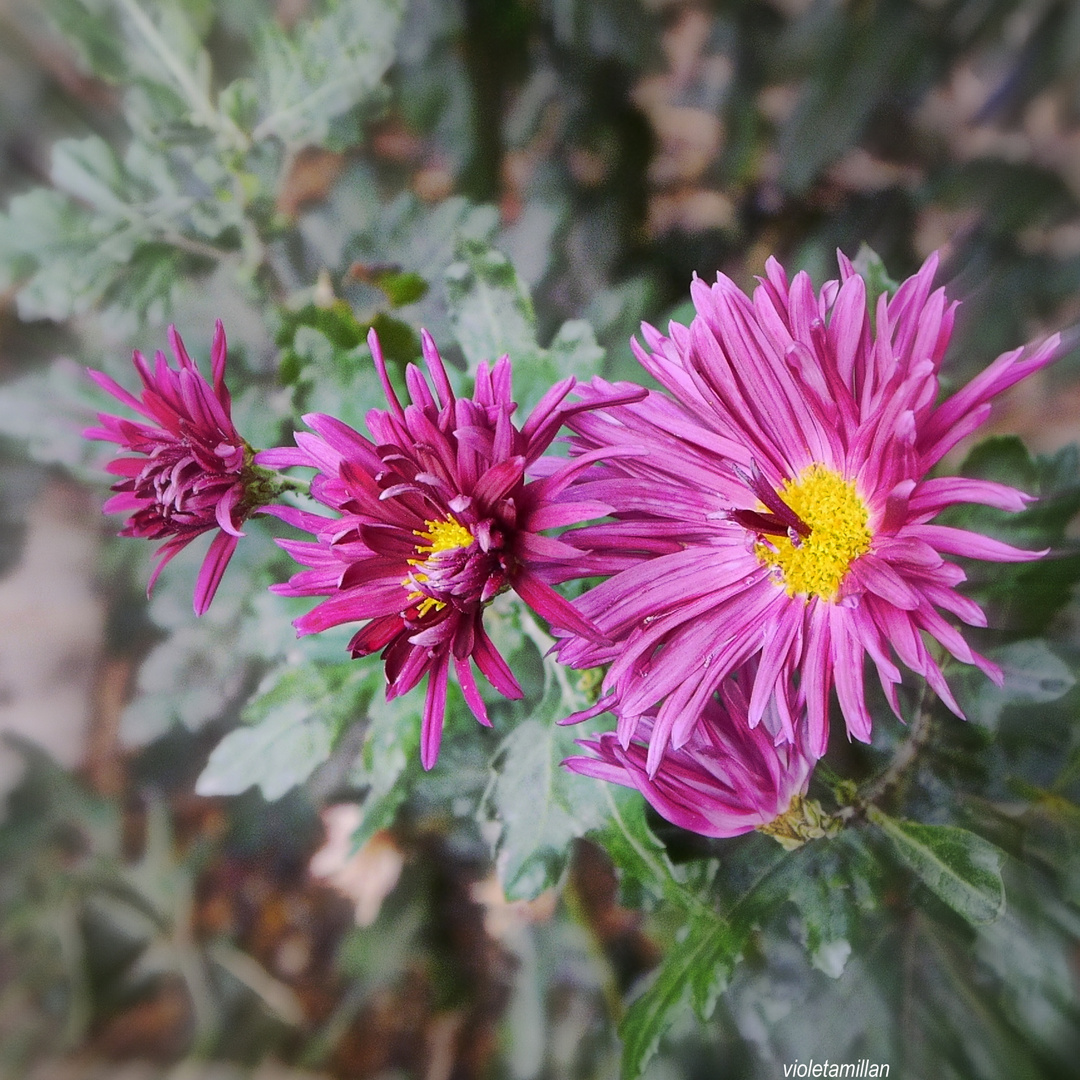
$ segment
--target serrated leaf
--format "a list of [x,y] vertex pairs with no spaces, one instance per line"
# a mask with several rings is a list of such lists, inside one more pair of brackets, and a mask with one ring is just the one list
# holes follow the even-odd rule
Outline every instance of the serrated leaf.
[[198,795],[236,795],[257,784],[266,799],[273,801],[306,779],[327,759],[344,726],[361,715],[373,693],[380,673],[366,665],[348,663],[324,666],[308,665],[273,673],[244,712],[249,725],[230,732],[214,750],[195,787]]
[[43,7],[48,17],[68,41],[85,68],[109,81],[119,81],[126,69],[122,35],[120,31],[118,14],[112,0],[50,0]]
[[251,135],[257,141],[276,137],[290,146],[326,144],[332,133],[332,122],[374,95],[394,57],[394,43],[404,8],[403,0],[341,0],[329,4],[326,16],[303,22],[293,36],[271,23],[263,27],[259,40],[257,75],[262,114]]
[[165,733],[178,721],[190,730],[197,730],[220,715],[229,701],[237,697],[249,672],[248,662],[238,654],[235,634],[229,630],[205,624],[197,627],[191,625],[190,591],[185,589],[183,595],[184,616],[188,622],[150,652],[139,669],[137,694],[124,711],[121,721],[121,736],[126,746],[143,745]]
[[[605,825],[612,809],[601,784],[561,768],[560,761],[574,753],[574,732],[555,721],[585,706],[584,697],[573,688],[565,672],[549,655],[544,658],[544,694],[529,716],[505,738],[495,758],[495,776],[480,812],[493,840],[496,870],[508,899],[532,899],[558,881],[568,863],[571,841]],[[546,652],[552,641],[540,630],[528,612],[522,614],[522,629]]]
[[813,966],[833,978],[840,978],[851,952],[851,939],[858,928],[864,910],[874,905],[875,885],[881,877],[880,869],[855,830],[847,830],[827,842],[807,844],[790,854],[781,865],[770,901],[775,906],[789,900],[795,905],[802,923],[805,945]]
[[601,371],[606,351],[598,344],[592,326],[584,320],[569,320],[560,327],[548,349],[548,354],[559,379],[571,375],[582,381],[586,381]]
[[867,815],[888,836],[901,860],[931,891],[968,921],[977,924],[992,923],[1005,911],[1005,896],[1001,873],[1004,853],[980,836],[955,826],[929,825],[891,818],[876,808],[871,808]]
[[492,363],[504,354],[509,355],[516,368],[536,362],[542,354],[536,339],[536,320],[531,298],[507,257],[497,250],[480,241],[464,240],[458,246],[458,260],[447,269],[445,279],[451,318],[458,343],[465,355],[469,371],[473,373],[481,362]]
[[711,912],[698,915],[689,922],[685,938],[668,952],[654,981],[628,1008],[618,1030],[622,1043],[622,1080],[638,1080],[657,1051],[662,1037],[681,1008],[690,999],[704,1020],[710,1015],[718,994],[723,990],[740,956],[744,938]]
[[357,268],[359,281],[369,266],[390,265],[439,285],[414,302],[409,311],[410,324],[427,328],[441,348],[445,349],[453,337],[442,282],[447,268],[457,260],[456,251],[463,238],[487,242],[496,230],[499,215],[493,206],[476,206],[460,197],[451,197],[432,206],[406,192],[387,204],[379,203],[375,177],[355,165],[345,180],[337,185],[328,203],[307,216],[300,224],[312,241],[324,266],[352,265]]
[[641,907],[638,891],[645,890],[654,900],[665,899],[678,907],[686,908],[693,901],[677,880],[675,870],[662,843],[653,832],[647,821],[644,798],[635,790],[605,783],[602,790],[609,804],[610,822],[593,835],[623,874],[622,887],[631,906]]
[[605,355],[590,325],[582,320],[570,320],[561,327],[547,350],[537,343],[535,314],[529,292],[506,255],[480,241],[466,240],[458,246],[459,259],[446,270],[446,286],[452,324],[471,373],[482,362],[493,363],[503,355],[509,355],[513,368],[513,394],[523,417],[554,383],[570,375],[584,381],[601,371]]
[[598,784],[560,769],[560,762],[574,752],[573,734],[555,724],[549,708],[547,720],[526,719],[506,738],[501,749],[501,768],[491,794],[492,814],[501,827],[496,849],[496,868],[508,899],[532,899],[559,880],[568,862],[571,841],[600,826],[607,811]]
[[51,173],[59,191],[38,189],[13,199],[8,215],[0,215],[0,277],[20,286],[17,295],[20,316],[26,319],[48,318],[59,321],[103,303],[118,314],[155,319],[165,317],[179,275],[207,271],[225,251],[235,247],[243,225],[243,209],[231,195],[231,182],[220,161],[189,147],[175,146],[167,152],[133,139],[122,161],[101,138],[61,139],[53,149]]
[[383,693],[376,692],[367,708],[368,724],[360,757],[350,776],[350,783],[367,789],[359,804],[362,819],[352,835],[352,846],[359,849],[378,830],[392,825],[398,809],[408,795],[409,783],[419,771],[419,755],[422,699],[413,694],[387,702]]

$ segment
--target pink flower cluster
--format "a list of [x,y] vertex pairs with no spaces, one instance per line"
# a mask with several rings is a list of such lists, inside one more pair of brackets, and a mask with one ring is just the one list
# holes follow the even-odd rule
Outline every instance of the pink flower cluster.
[[[663,390],[568,379],[551,388],[525,421],[515,424],[509,360],[479,367],[472,397],[456,396],[433,340],[422,335],[427,375],[411,364],[404,374],[410,400],[399,400],[374,333],[368,340],[389,408],[368,413],[369,438],[328,415],[309,415],[293,446],[254,453],[233,427],[224,379],[225,339],[218,323],[208,385],[171,329],[176,371],[159,352],[154,369],[134,354],[145,388],[140,402],[99,372],[92,376],[149,423],[105,415],[88,436],[116,441],[128,453],[109,466],[121,479],[106,509],[131,514],[122,534],[163,539],[159,568],[197,535],[216,529],[196,590],[196,611],[206,610],[248,515],[273,513],[312,539],[278,541],[303,568],[274,592],[323,599],[295,624],[302,635],[353,622],[352,656],[381,652],[390,699],[427,680],[422,736],[423,767],[436,763],[451,668],[477,721],[491,724],[473,667],[505,698],[522,696],[517,680],[484,628],[485,611],[496,596],[510,589],[553,628],[560,663],[605,671],[599,700],[569,722],[613,712],[617,729],[580,743],[587,753],[565,762],[575,772],[636,788],[671,822],[713,837],[765,828],[798,812],[815,763],[826,751],[833,689],[850,738],[869,741],[871,725],[863,679],[866,657],[896,715],[902,665],[922,677],[954,713],[961,713],[928,643],[1000,680],[997,667],[970,649],[955,623],[985,626],[984,612],[958,589],[965,575],[952,556],[1012,562],[1041,556],[933,520],[945,507],[967,502],[1020,511],[1030,499],[1022,491],[985,481],[927,475],[945,454],[986,420],[994,396],[1054,359],[1059,339],[1003,355],[960,391],[939,401],[939,374],[957,308],[933,285],[936,257],[869,311],[865,282],[842,255],[839,278],[815,292],[805,273],[790,279],[774,259],[749,297],[725,276],[691,285],[696,317],[663,333],[646,324],[634,354]],[[285,484],[274,469],[315,469],[309,494],[331,517],[276,502]],[[604,578],[571,604],[555,587],[576,578]],[[561,428],[569,428],[570,458],[544,456]]]

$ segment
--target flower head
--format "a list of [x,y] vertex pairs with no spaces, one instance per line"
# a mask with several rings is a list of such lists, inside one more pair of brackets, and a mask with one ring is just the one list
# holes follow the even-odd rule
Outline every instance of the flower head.
[[103,507],[104,512],[130,515],[120,535],[164,540],[148,586],[150,590],[164,566],[196,537],[207,531],[218,530],[203,561],[194,592],[194,610],[200,615],[207,611],[239,539],[242,522],[273,496],[267,486],[268,474],[253,464],[253,453],[231,422],[231,398],[224,382],[227,347],[221,320],[216,323],[211,352],[212,385],[206,382],[173,325],[167,334],[178,368],[171,367],[162,350],[156,353],[153,369],[137,349],[132,358],[144,386],[139,400],[102,372],[89,370],[92,379],[116,398],[145,418],[145,422],[99,413],[100,427],[86,429],[85,437],[115,442],[131,456],[116,457],[106,468],[122,479],[112,487],[117,493]]
[[[373,442],[332,417],[315,413],[304,418],[315,434],[297,432],[296,447],[262,452],[258,461],[278,467],[309,466],[318,470],[311,487],[313,497],[339,514],[334,519],[280,507],[275,513],[315,536],[315,541],[280,541],[282,547],[307,568],[274,590],[283,595],[328,597],[294,624],[302,635],[345,623],[364,622],[349,644],[354,657],[382,650],[390,699],[409,691],[428,675],[422,734],[422,762],[429,769],[438,757],[449,669],[452,664],[468,705],[482,724],[490,724],[472,669],[473,661],[494,688],[510,699],[522,696],[519,684],[483,629],[483,610],[500,593],[510,588],[553,626],[592,638],[597,629],[550,586],[588,572],[579,549],[541,533],[609,513],[609,505],[563,496],[572,481],[594,458],[537,463],[568,415],[592,406],[563,404],[575,380],[561,381],[545,395],[519,430],[512,422],[511,373],[508,358],[479,366],[473,398],[455,397],[433,340],[424,331],[423,350],[432,385],[413,364],[405,372],[412,403],[402,406],[390,381],[376,334],[368,339],[390,411],[372,410],[366,418]],[[536,465],[547,475],[527,482],[526,471]],[[622,402],[642,396],[636,391],[611,397]]]
[[710,837],[730,837],[758,829],[778,834],[791,833],[798,823],[793,821],[784,829],[776,822],[799,816],[816,759],[805,749],[804,726],[798,727],[794,741],[776,745],[777,718],[771,709],[764,722],[751,729],[746,721],[748,702],[743,676],[723,682],[719,695],[709,698],[687,741],[677,750],[668,751],[661,769],[651,776],[646,759],[655,724],[655,713],[638,717],[627,741],[612,732],[579,742],[591,755],[568,758],[563,764],[576,773],[638,789],[663,818],[688,830]]
[[[1006,353],[957,393],[938,403],[938,375],[956,310],[932,284],[937,262],[934,256],[891,297],[881,295],[871,324],[864,281],[841,254],[841,278],[815,293],[805,272],[790,281],[775,259],[750,298],[722,274],[712,287],[695,278],[691,289],[697,313],[689,328],[672,322],[667,336],[645,325],[646,349],[633,342],[638,361],[667,389],[636,403],[571,418],[575,452],[591,455],[631,443],[648,448],[643,456],[611,459],[581,479],[579,495],[615,505],[617,520],[576,532],[572,542],[608,551],[603,571],[613,575],[578,602],[582,615],[595,621],[614,645],[567,637],[560,645],[559,658],[577,667],[611,662],[604,688],[620,714],[624,743],[643,715],[655,710],[648,766],[655,773],[666,746],[686,746],[707,703],[728,673],[753,656],[760,661],[748,701],[747,722],[754,727],[772,700],[782,723],[781,738],[794,738],[795,716],[807,712],[811,752],[825,753],[830,691],[834,684],[850,736],[869,741],[871,724],[863,686],[863,657],[870,655],[892,708],[898,713],[899,661],[922,676],[955,713],[962,715],[926,642],[935,638],[951,655],[1000,679],[998,668],[972,651],[943,612],[971,625],[987,625],[981,608],[955,590],[966,575],[948,555],[1012,562],[1041,556],[965,530],[931,522],[942,509],[963,501],[1020,511],[1029,497],[1001,484],[963,478],[926,478],[931,467],[987,418],[993,396],[1053,360],[1059,339]],[[586,403],[611,391],[596,380],[583,394]]]

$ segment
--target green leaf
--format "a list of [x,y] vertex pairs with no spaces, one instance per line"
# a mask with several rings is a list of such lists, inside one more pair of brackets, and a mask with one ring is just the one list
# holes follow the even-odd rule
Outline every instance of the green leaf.
[[689,921],[685,937],[668,952],[654,981],[629,1007],[619,1027],[622,1044],[622,1080],[637,1080],[658,1049],[661,1038],[689,998],[703,1019],[707,1019],[739,959],[746,936],[734,931],[714,914],[709,912],[700,914]]
[[679,881],[664,845],[656,836],[648,824],[645,799],[636,790],[605,783],[602,788],[609,804],[610,820],[593,835],[622,873],[621,887],[627,904],[634,907],[643,907],[643,889],[654,901],[664,899],[675,906],[690,910],[695,902]]
[[[237,698],[250,671],[247,659],[236,655],[238,648],[234,630],[208,624],[197,627],[191,625],[190,591],[185,589],[183,600],[188,625],[183,626],[153,648],[139,668],[137,694],[124,711],[121,722],[122,737],[127,745],[142,745],[164,734],[178,721],[190,730],[197,730],[210,721],[219,717],[229,702]],[[176,563],[168,584],[178,583]],[[165,590],[159,586],[155,599]]]
[[532,899],[558,881],[568,863],[570,842],[601,825],[607,809],[598,783],[563,770],[559,763],[574,752],[574,733],[556,725],[550,697],[545,699],[540,711],[545,718],[524,720],[504,741],[497,762],[498,774],[491,793],[491,821],[500,827],[496,850],[496,868],[508,899]]
[[359,848],[378,830],[392,825],[398,809],[408,795],[411,781],[416,780],[420,771],[419,762],[420,731],[423,699],[416,693],[387,702],[383,693],[377,691],[368,706],[368,724],[360,757],[350,776],[350,783],[367,789],[359,804],[361,820],[352,837],[353,848]]
[[852,263],[855,269],[865,282],[867,303],[871,319],[875,316],[878,298],[884,293],[893,296],[900,285],[890,276],[881,257],[866,243],[862,243]]
[[504,354],[509,355],[516,369],[521,365],[536,363],[542,354],[536,339],[536,320],[531,297],[507,257],[482,241],[464,239],[458,246],[458,260],[446,270],[446,290],[455,334],[465,356],[471,374],[481,362],[492,363]]
[[328,4],[327,15],[301,23],[294,36],[269,22],[262,29],[258,43],[257,77],[262,114],[251,135],[257,141],[276,137],[291,147],[331,142],[334,121],[372,97],[380,88],[381,82],[394,57],[394,43],[405,5],[402,0],[340,0]]
[[303,781],[328,758],[337,739],[348,724],[360,717],[372,696],[381,673],[367,665],[346,663],[326,666],[307,665],[272,673],[245,711],[244,718],[249,725],[230,732],[214,750],[196,785],[197,793],[208,796],[238,794],[257,783],[266,799],[275,800]]
[[120,30],[118,13],[112,0],[50,0],[42,5],[48,17],[74,49],[79,60],[86,69],[109,81],[120,81],[126,70],[123,35]]
[[[531,899],[558,882],[568,863],[571,841],[603,826],[612,810],[602,784],[562,769],[560,762],[574,753],[576,732],[555,722],[585,705],[585,699],[570,683],[566,672],[549,656],[544,656],[544,695],[526,720],[522,722],[503,740],[494,762],[495,775],[479,812],[486,834],[491,837],[499,879],[508,899]],[[521,625],[543,654],[553,642],[536,624],[530,612],[521,612]]]
[[1062,697],[1076,684],[1076,677],[1067,664],[1041,638],[1016,642],[987,652],[987,657],[1000,666],[1006,680],[1001,687],[994,685],[980,673],[965,680],[966,684],[975,688],[963,697],[964,710],[969,719],[993,730],[997,727],[1003,712],[1008,706],[1028,704],[1044,704]]
[[865,918],[865,912],[876,905],[876,890],[882,876],[878,862],[867,849],[859,831],[848,829],[827,841],[808,843],[786,856],[752,902],[754,916],[763,920],[790,901],[796,907],[801,922],[804,942],[812,966],[834,979],[841,977],[852,951],[852,942]]
[[81,430],[94,423],[96,411],[114,411],[115,399],[100,390],[87,376],[84,368],[67,358],[60,358],[46,368],[0,386],[0,436],[11,440],[25,456],[44,464],[61,465],[84,480],[101,483],[101,472],[92,464],[103,456],[102,445],[83,438]]
[[597,342],[595,334],[590,324],[583,320],[569,320],[562,325],[549,346],[548,355],[559,379],[571,374],[580,381],[586,381],[601,370],[606,352]]
[[428,283],[419,273],[396,270],[379,269],[370,274],[370,281],[385,294],[393,307],[400,307],[415,303],[428,293]]
[[220,162],[189,147],[176,146],[166,152],[133,139],[122,161],[101,138],[61,139],[53,148],[51,176],[59,191],[38,189],[12,199],[8,215],[0,215],[0,279],[19,286],[17,298],[21,318],[62,320],[103,303],[117,314],[156,319],[166,316],[179,275],[204,273],[237,244],[244,227],[243,207],[232,196],[231,180]]
[[506,353],[513,364],[513,394],[523,417],[554,383],[570,375],[584,381],[601,371],[605,354],[588,323],[571,319],[561,327],[547,350],[537,343],[535,314],[528,290],[505,255],[481,241],[465,240],[458,247],[459,260],[446,270],[447,297],[455,333],[471,373],[484,361],[491,364]]
[[976,924],[991,923],[1005,911],[1005,896],[1001,873],[1003,852],[978,835],[954,826],[928,825],[891,818],[873,806],[868,812],[870,819],[888,835],[900,859],[931,891],[968,921]]
[[1029,508],[1016,514],[981,506],[956,506],[940,514],[936,521],[989,535],[1028,550],[1052,549],[1048,555],[1028,563],[999,564],[970,563],[970,594],[980,603],[990,607],[992,625],[1005,627],[1013,637],[1035,637],[1043,632],[1056,612],[1069,600],[1071,587],[1080,580],[1080,549],[1065,531],[1080,507],[1080,454],[1076,446],[1067,446],[1054,455],[1032,457],[1018,437],[995,437],[986,440],[974,448],[960,468],[964,475],[1012,485],[1038,499]]

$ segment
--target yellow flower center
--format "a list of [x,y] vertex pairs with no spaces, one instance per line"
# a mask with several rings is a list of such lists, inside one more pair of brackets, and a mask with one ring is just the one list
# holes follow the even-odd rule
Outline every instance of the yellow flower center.
[[[423,567],[429,558],[439,553],[468,547],[474,540],[472,533],[449,514],[445,520],[425,521],[426,530],[414,530],[414,535],[429,543],[416,546],[417,554],[428,558],[408,559],[409,566]],[[402,584],[409,589],[408,601],[422,600],[418,606],[418,617],[422,617],[432,610],[441,610],[445,603],[412,588],[413,581],[426,582],[429,576],[422,571],[418,571],[403,580]]]
[[[416,549],[419,554],[432,554],[467,547],[472,543],[473,537],[470,531],[456,520],[451,514],[446,519],[437,521],[424,521],[428,531],[413,530],[415,535],[429,542],[428,545],[418,545]],[[420,561],[409,560],[414,566]]]
[[756,545],[755,552],[762,564],[779,568],[788,595],[816,595],[827,601],[834,600],[852,562],[870,548],[872,537],[868,527],[868,510],[856,491],[855,483],[818,463],[813,463],[797,479],[787,481],[778,494],[797,516],[811,528],[811,534],[795,546],[788,537],[776,536]]

